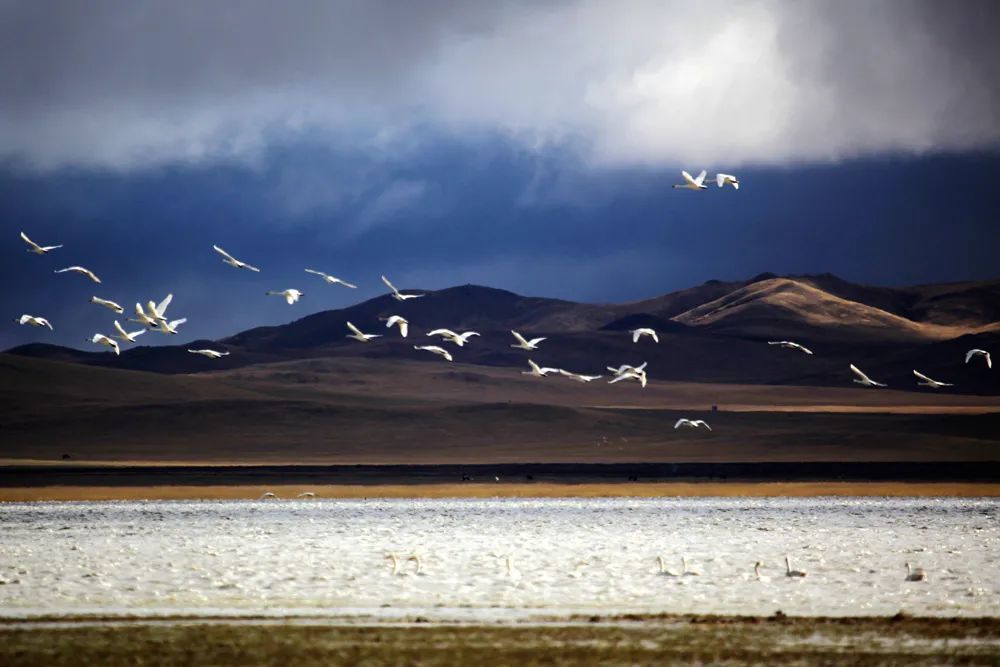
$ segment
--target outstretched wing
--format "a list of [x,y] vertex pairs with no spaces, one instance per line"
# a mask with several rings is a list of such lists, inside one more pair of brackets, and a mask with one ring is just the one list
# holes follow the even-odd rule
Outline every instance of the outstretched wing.
[[218,253],[224,257],[234,262],[238,261],[231,255],[219,246],[213,244],[213,249]]
[[170,304],[173,297],[172,293],[168,295],[156,306],[155,313],[158,317],[163,317],[167,308]]
[[970,359],[979,351],[974,349],[973,350],[969,350],[966,354],[965,359],[965,363],[969,363]]
[[537,338],[531,339],[528,343],[529,346],[535,346],[547,339],[544,337],[539,337]]
[[399,290],[389,281],[385,275],[382,275],[381,278],[385,285],[390,288],[393,292],[398,294]]
[[872,381],[869,377],[853,364],[850,364],[850,369],[860,378],[865,381],[872,382]]
[[680,426],[685,424],[690,423],[690,420],[686,418],[680,418],[675,424],[674,428],[676,429]]
[[511,329],[512,334],[519,343],[523,345],[530,345],[528,341],[519,333]]
[[698,425],[703,426],[706,428],[711,431],[712,430],[708,423],[703,420],[697,420],[691,423],[697,426]]
[[330,277],[329,275],[323,272],[311,269],[305,269],[305,272],[312,274],[318,275],[323,277],[326,278]]
[[40,250],[40,246],[34,242],[21,230],[20,236],[28,245],[32,246],[32,248]]
[[180,318],[182,319],[174,320],[169,322],[169,328],[173,329],[174,328],[187,322],[187,318]]
[[703,169],[697,177],[693,179],[698,186],[702,185],[707,175],[707,171]]
[[934,380],[916,370],[913,370],[913,374],[918,378],[926,381],[932,383],[936,383]]
[[365,334],[358,329],[355,325],[349,321],[345,324],[353,333],[359,336],[364,336]]

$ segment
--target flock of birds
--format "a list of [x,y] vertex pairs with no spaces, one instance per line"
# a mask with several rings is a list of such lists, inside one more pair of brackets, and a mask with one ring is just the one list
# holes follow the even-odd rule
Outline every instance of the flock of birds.
[[[169,294],[159,304],[151,300],[144,306],[138,301],[135,305],[135,316],[127,319],[144,327],[128,332],[116,318],[113,323],[114,332],[110,334],[96,333],[86,340],[91,343],[108,347],[118,356],[124,343],[135,343],[138,337],[148,331],[177,335],[179,326],[187,322],[187,318],[167,319],[166,312],[174,296]],[[456,332],[444,327],[427,332],[427,337],[440,337],[442,344],[414,345],[415,350],[436,355],[451,363],[454,354],[442,345],[449,343],[460,349],[480,334],[475,331]],[[529,369],[521,374],[538,377],[556,374],[584,384],[600,379],[603,375],[592,375],[539,365],[529,358]],[[624,364],[618,367],[606,366],[612,375],[609,385],[624,381],[636,381],[645,389],[647,385],[646,362],[638,366]],[[546,337],[527,338],[517,331],[510,330],[515,342],[509,347],[526,351],[537,351]],[[684,183],[672,186],[679,189],[706,190],[707,172],[703,170],[694,178],[686,171],[681,172]],[[260,272],[259,268],[236,258],[218,245],[212,245],[225,264],[240,270]],[[382,318],[387,329],[396,328],[401,337],[408,338],[410,322],[400,314]],[[384,335],[365,332],[349,320],[346,325],[349,332],[346,337],[365,344]],[[383,274],[381,279],[397,302],[423,298],[425,294],[402,292]],[[290,288],[282,290],[268,290],[265,295],[282,297],[290,305],[297,303],[305,293],[301,289]],[[874,380],[852,363],[849,368],[855,376],[854,382],[866,387],[887,387],[885,383]],[[325,283],[355,289],[356,285],[325,272],[307,268],[304,272],[320,277]],[[20,235],[30,253],[45,255],[64,246],[60,245],[43,246],[34,242],[22,231]],[[87,278],[96,284],[101,284],[100,278],[92,271],[82,266],[75,265],[56,270],[56,274],[75,273]],[[43,316],[24,314],[14,320],[20,324],[53,329],[51,322]],[[641,327],[630,331],[633,343],[637,344],[646,337],[659,344],[657,332],[653,328]],[[953,386],[953,384],[936,380],[914,369],[918,385],[936,389]],[[121,315],[126,309],[114,301],[93,296],[91,302]],[[980,349],[971,349],[965,355],[965,364],[981,356],[987,367],[992,368],[990,352]],[[731,174],[718,173],[714,179],[720,189],[727,185],[739,190],[739,180]],[[811,355],[813,351],[795,341],[781,340],[767,343]],[[229,351],[210,349],[187,349],[191,353],[215,360],[228,355]],[[674,428],[711,428],[705,421],[682,418],[677,421]]]

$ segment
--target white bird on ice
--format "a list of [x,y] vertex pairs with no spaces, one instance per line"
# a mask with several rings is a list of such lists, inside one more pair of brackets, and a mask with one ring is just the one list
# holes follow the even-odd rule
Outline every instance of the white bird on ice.
[[681,426],[684,426],[692,428],[696,428],[703,426],[710,431],[712,430],[708,423],[703,420],[691,420],[687,418],[680,418],[674,425],[675,430]]
[[682,562],[682,572],[684,576],[701,576],[701,571],[688,567],[688,563],[685,556],[682,556],[681,560]]
[[213,249],[223,257],[223,262],[235,268],[240,268],[249,270],[255,272],[259,272],[261,269],[236,259],[219,246],[213,244]]
[[673,185],[673,189],[681,189],[704,190],[708,188],[704,183],[707,173],[704,169],[701,171],[698,177],[693,177],[686,171],[682,170],[681,174],[685,182],[682,184],[677,184]]
[[657,343],[659,342],[656,331],[651,328],[638,328],[630,331],[634,343],[638,343],[639,339],[644,335],[649,336]]
[[927,575],[923,568],[912,568],[910,563],[908,561],[905,565],[907,572],[907,576],[905,577],[905,581],[923,581],[927,579]]
[[439,346],[430,345],[426,346],[419,346],[415,345],[414,348],[416,350],[424,350],[441,356],[450,362],[453,361],[453,357],[448,351],[443,348]]
[[345,287],[354,289],[358,286],[352,284],[329,274],[319,271],[311,269],[305,269],[305,272],[321,276],[326,283],[333,284],[339,284]]
[[118,304],[112,301],[103,299],[92,295],[91,302],[105,307],[109,309],[118,314],[122,314],[124,312],[124,308]]
[[290,306],[296,303],[304,293],[296,289],[286,289],[281,291],[277,291],[271,290],[266,292],[266,295],[281,296],[285,298],[286,301]]
[[155,325],[151,327],[154,330],[166,334],[177,334],[178,332],[176,328],[180,325],[187,322],[187,318],[182,318],[172,321],[160,320],[156,321]]
[[541,367],[530,359],[528,361],[531,370],[527,371],[522,371],[521,374],[534,376],[535,377],[544,377],[550,373],[561,373],[560,369],[548,367]]
[[587,383],[602,377],[601,375],[588,375],[573,373],[559,368],[559,373],[564,376],[582,383]]
[[386,320],[386,327],[390,328],[396,324],[402,337],[407,337],[408,333],[408,329],[409,321],[398,315],[393,315]]
[[807,354],[812,355],[813,353],[811,350],[795,342],[791,341],[768,341],[768,345],[778,345],[784,348],[794,349],[798,349]]
[[354,333],[345,336],[362,342],[367,342],[382,335],[378,334],[365,334],[349,321],[345,325]]
[[439,335],[460,347],[467,343],[472,336],[480,336],[479,332],[471,331],[467,331],[460,334],[450,330],[441,328],[443,329],[436,329],[426,334],[428,336],[432,336]]
[[936,389],[943,387],[955,386],[953,384],[936,381],[921,373],[913,369],[913,374],[920,380],[924,380],[921,382],[918,381],[918,385],[925,386]]
[[142,329],[131,333],[125,331],[121,324],[120,324],[117,319],[114,322],[114,327],[118,333],[114,337],[120,340],[132,343],[134,343],[136,338],[146,332],[146,329]]
[[984,356],[988,369],[992,367],[991,355],[988,351],[980,349],[973,349],[966,352],[965,363],[968,364],[971,359],[976,356]]
[[734,189],[739,190],[739,181],[734,175],[721,173],[716,173],[716,181],[719,188],[723,187],[727,184],[731,185]]
[[613,384],[623,380],[633,379],[638,381],[644,389],[647,384],[647,376],[645,371],[627,370],[622,373],[616,375],[613,379],[609,381],[609,384]]
[[790,561],[789,556],[785,555],[786,573],[786,577],[797,578],[801,578],[806,576],[807,574],[805,571],[793,570],[790,565]]
[[886,387],[886,384],[877,382],[873,380],[864,373],[853,364],[850,364],[850,368],[860,379],[853,380],[853,382],[866,386],[881,387]]
[[29,246],[26,252],[31,252],[35,254],[42,255],[46,254],[52,250],[63,247],[62,245],[46,246],[41,246],[33,241],[21,230],[20,236]]
[[189,353],[197,354],[203,356],[213,359],[217,359],[230,354],[230,352],[226,351],[222,352],[210,349],[188,349]]
[[99,333],[95,333],[89,341],[90,342],[111,347],[114,351],[116,355],[120,355],[120,351],[118,342],[109,337]]
[[665,560],[662,555],[657,556],[657,560],[659,567],[659,574],[666,576],[677,577],[681,576],[681,572],[669,569],[666,565]]
[[392,291],[392,297],[398,301],[404,301],[410,299],[419,298],[425,296],[424,294],[403,294],[389,281],[385,275],[381,275],[381,279]]
[[27,314],[23,314],[20,318],[13,320],[21,325],[25,325],[26,324],[37,327],[47,327],[51,330],[54,330],[51,324],[46,318],[38,316],[34,316]]
[[101,283],[101,280],[90,270],[80,266],[71,266],[59,270],[55,270],[54,273],[74,272],[85,276],[96,283]]
[[529,340],[525,339],[521,334],[516,331],[512,330],[510,331],[518,342],[518,343],[510,346],[511,348],[529,350],[537,350],[539,343],[547,339],[544,337],[540,337]]

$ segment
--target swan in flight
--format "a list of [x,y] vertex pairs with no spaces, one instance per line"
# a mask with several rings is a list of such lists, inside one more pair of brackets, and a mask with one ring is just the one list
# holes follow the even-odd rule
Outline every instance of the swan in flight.
[[717,173],[715,179],[719,188],[723,188],[727,184],[731,185],[734,189],[739,190],[739,180],[734,175],[721,173]]
[[38,316],[34,316],[27,314],[22,314],[20,318],[13,320],[21,325],[25,325],[26,324],[37,327],[47,327],[51,330],[54,330],[51,324],[46,318]]
[[697,177],[693,177],[686,171],[682,170],[681,174],[685,182],[682,184],[678,184],[672,185],[674,189],[704,190],[708,188],[704,183],[707,173],[704,169],[703,169]]
[[21,230],[20,236],[23,241],[28,244],[27,252],[31,252],[39,255],[43,255],[55,249],[63,247],[63,245],[45,246],[41,246],[33,241]]
[[222,352],[210,349],[188,349],[188,353],[197,354],[209,358],[216,359],[220,358],[224,356],[228,356],[231,352],[227,351]]
[[657,560],[659,568],[659,574],[666,576],[675,577],[681,576],[681,572],[676,571],[668,569],[666,565],[665,560],[662,555],[657,557]]
[[521,371],[521,374],[526,375],[530,375],[536,377],[544,377],[551,373],[559,373],[562,371],[557,368],[545,367],[541,367],[530,359],[528,361],[531,370],[527,371]]
[[650,336],[656,343],[659,343],[658,337],[656,331],[650,328],[638,328],[629,332],[632,334],[633,343],[637,343],[643,335]]
[[925,386],[936,389],[944,387],[955,386],[950,383],[946,383],[934,380],[923,374],[913,369],[913,373],[918,379],[918,385]]
[[392,315],[386,321],[386,327],[389,328],[398,324],[399,331],[402,337],[407,337],[409,322],[401,316],[397,315]]
[[116,355],[120,355],[120,349],[117,341],[109,337],[99,333],[95,333],[89,341],[90,342],[111,347],[114,351]]
[[136,342],[136,338],[146,332],[146,329],[141,329],[132,333],[126,332],[117,319],[114,322],[114,326],[117,332],[114,336],[114,338],[127,342],[132,343]]
[[353,333],[345,336],[362,342],[367,342],[382,335],[378,334],[365,334],[349,321],[347,321],[345,326]]
[[286,300],[287,304],[292,305],[299,301],[299,300],[304,293],[296,289],[290,289],[292,288],[279,291],[270,290],[265,293],[266,295],[281,296]]
[[136,318],[128,318],[127,321],[140,323],[150,328],[156,327],[158,323],[157,319],[148,315],[143,308],[141,304],[137,302],[135,305]]
[[414,345],[414,349],[428,351],[443,357],[448,361],[453,361],[452,355],[442,347],[433,345],[421,346]]
[[345,287],[355,289],[357,286],[329,274],[319,271],[311,269],[305,269],[305,272],[320,276],[322,277],[324,281],[330,284],[339,284]]
[[236,259],[219,246],[213,244],[213,249],[223,257],[223,262],[235,268],[241,269],[240,268],[256,272],[260,272],[260,269],[256,267]]
[[927,580],[926,572],[921,568],[912,568],[910,563],[908,561],[905,565],[907,572],[907,576],[905,577],[905,581],[922,581]]
[[559,368],[559,373],[564,376],[582,383],[588,383],[594,380],[599,379],[603,376],[599,375],[588,375],[573,373]]
[[511,330],[511,332],[518,342],[518,343],[510,346],[511,348],[529,350],[537,350],[539,343],[547,339],[544,337],[534,338],[530,340],[525,339],[521,334],[516,331]]
[[176,328],[181,325],[187,322],[187,318],[181,318],[179,319],[167,322],[166,320],[159,320],[151,327],[152,329],[165,334],[177,334],[178,332]]
[[798,343],[791,341],[768,341],[768,345],[778,345],[784,348],[794,349],[798,349],[807,354],[812,355],[813,353],[811,350],[805,347]]
[[382,275],[381,278],[385,285],[387,285],[392,291],[392,297],[401,302],[410,299],[419,298],[425,296],[424,294],[403,294],[389,281],[385,275]]
[[609,384],[613,384],[623,380],[633,379],[639,381],[642,388],[645,388],[647,384],[647,376],[645,371],[633,370],[627,370],[616,375],[613,379],[609,381]]
[[124,313],[124,308],[120,305],[112,301],[103,299],[92,295],[91,302],[105,307],[111,310],[117,314],[121,314]]
[[988,369],[992,367],[991,355],[988,351],[980,349],[973,349],[966,352],[965,363],[968,364],[971,359],[976,356],[984,356]]
[[165,313],[172,300],[173,296],[172,293],[166,296],[159,304],[155,304],[151,299],[148,303],[148,313],[150,318],[154,321],[166,321]]
[[806,576],[807,574],[805,571],[793,570],[790,565],[790,561],[789,556],[785,555],[786,573],[786,577],[796,578],[801,578]]
[[471,331],[467,331],[460,334],[448,329],[440,328],[442,329],[436,329],[426,334],[428,336],[432,336],[439,335],[460,347],[467,343],[472,336],[480,336],[479,332]]
[[680,418],[674,425],[675,430],[681,426],[684,426],[692,428],[696,428],[703,426],[710,431],[712,430],[708,423],[703,420],[692,420],[685,418]]
[[90,270],[80,266],[71,266],[59,270],[55,270],[54,273],[74,272],[85,276],[96,283],[101,283],[101,280]]
[[866,386],[881,387],[886,387],[886,384],[877,382],[873,380],[864,373],[853,364],[850,364],[850,368],[860,379],[853,380],[853,382]]
[[617,368],[608,366],[607,369],[616,375],[621,375],[629,371],[638,372],[643,372],[648,362],[644,362],[638,366],[632,366],[627,364],[623,364]]

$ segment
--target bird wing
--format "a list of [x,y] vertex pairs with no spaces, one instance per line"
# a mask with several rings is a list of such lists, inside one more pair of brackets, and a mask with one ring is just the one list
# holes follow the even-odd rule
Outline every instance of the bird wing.
[[528,343],[529,346],[535,346],[547,339],[544,337],[539,337],[537,338],[531,339]]
[[675,424],[674,428],[676,429],[680,426],[690,422],[690,420],[685,418],[680,418]]
[[19,235],[25,242],[31,246],[36,249],[41,249],[41,247],[30,239],[22,230]]
[[258,267],[248,264],[244,262],[240,262],[241,266],[246,269],[255,272],[260,272],[260,269]]
[[114,326],[117,331],[123,336],[127,338],[129,336],[128,335],[118,321],[119,320],[114,320]]
[[325,278],[329,278],[333,277],[323,272],[311,269],[305,269],[305,272],[321,276]]
[[168,327],[172,329],[187,322],[187,318],[179,318],[181,319],[170,321]]
[[938,383],[925,375],[916,370],[913,370],[913,374],[917,377],[926,381],[930,383],[936,384]]
[[540,373],[541,373],[541,369],[538,365],[537,363],[533,362],[533,360],[529,359],[528,361],[529,365],[535,372]]
[[632,331],[632,337],[633,343],[637,343],[642,334],[642,333],[639,329]]
[[402,316],[394,315],[389,317],[386,323],[386,328],[390,328],[398,322],[403,319]]
[[354,325],[348,321],[346,325],[352,332],[359,336],[365,336],[365,334],[361,331]]
[[991,357],[989,353],[985,353],[988,368],[992,368],[992,362]]
[[716,177],[716,181],[719,188],[723,187],[726,181],[727,175],[725,174],[717,173]]
[[654,341],[654,342],[659,343],[659,341],[657,333],[654,330],[650,335]]
[[811,355],[814,353],[808,348],[799,344],[795,344],[796,347],[800,349],[805,353]]
[[627,374],[619,374],[613,379],[609,381],[609,384],[613,384],[625,379],[629,379],[634,376]]
[[868,382],[873,382],[870,378],[853,364],[850,364],[850,369],[858,376],[863,380],[870,381]]
[[23,325],[33,319],[32,316],[31,316],[27,314],[23,314],[18,320],[19,324]]
[[539,370],[543,375],[549,373],[560,373],[562,369],[550,367],[543,367]]
[[126,335],[132,338],[136,337],[145,333],[147,329],[143,329],[131,333]]
[[213,249],[218,253],[224,257],[234,262],[239,262],[235,258],[223,249],[216,245],[212,245]]
[[96,333],[92,336],[91,342],[95,343],[99,343],[103,338],[106,338],[102,334]]
[[335,281],[348,288],[356,289],[357,287],[356,285],[343,280],[338,278],[334,278]]
[[643,363],[634,369],[637,371],[643,371],[646,367],[648,362],[643,362]]
[[398,294],[399,290],[389,281],[385,275],[382,275],[381,278],[384,283],[387,286],[395,293]]
[[711,431],[712,430],[708,423],[703,420],[696,420],[692,422],[692,424],[697,426],[699,426],[698,425],[706,427],[707,429]]
[[446,350],[441,349],[439,353],[445,358],[449,361],[453,361],[453,357],[452,357],[451,353]]
[[515,331],[511,330],[512,334],[519,343],[526,346],[530,345],[526,339],[522,335]]
[[160,317],[163,317],[167,308],[170,304],[173,297],[172,293],[166,296],[155,308],[155,314]]
[[86,271],[82,267],[76,266],[71,266],[59,270],[55,270],[54,273],[60,273],[73,271],[78,272]]
[[298,299],[299,295],[296,291],[292,290],[285,290],[284,294],[286,302],[290,305],[294,304]]
[[707,175],[707,171],[703,169],[697,177],[693,179],[698,186],[702,185]]
[[426,334],[428,336],[432,336],[439,335],[448,337],[452,337],[456,336],[455,332],[444,328],[439,328],[441,329],[436,329]]

